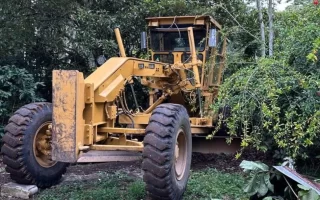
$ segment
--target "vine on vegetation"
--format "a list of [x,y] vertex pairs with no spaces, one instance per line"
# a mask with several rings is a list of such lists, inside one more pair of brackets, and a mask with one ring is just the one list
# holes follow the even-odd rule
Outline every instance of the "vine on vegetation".
[[[283,149],[286,154],[295,158],[299,156],[307,158],[306,149],[317,142],[320,128],[320,98],[315,94],[320,86],[320,78],[318,74],[306,76],[294,70],[284,63],[270,59],[262,59],[255,65],[241,69],[226,80],[221,87],[220,92],[215,108],[216,111],[220,107],[230,106],[232,110],[231,115],[225,122],[228,127],[230,136],[242,135],[242,141],[241,145],[242,149],[250,146],[264,152],[271,149],[276,148]],[[237,157],[241,156],[238,153]]]

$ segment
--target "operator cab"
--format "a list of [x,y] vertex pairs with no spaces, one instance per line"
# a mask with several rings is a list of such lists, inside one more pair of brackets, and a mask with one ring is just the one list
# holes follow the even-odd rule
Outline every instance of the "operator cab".
[[187,28],[192,26],[193,30],[197,57],[202,63],[202,67],[199,68],[201,83],[203,91],[213,87],[219,86],[221,81],[221,75],[224,65],[226,46],[226,39],[222,39],[220,31],[222,26],[210,16],[177,16],[175,17],[155,17],[147,18],[148,32],[142,34],[142,48],[147,48],[151,55],[151,60],[156,61],[163,62],[172,64],[180,62],[182,63],[186,63],[191,61],[188,33]]
[[[164,26],[164,25],[159,28],[150,28],[150,49],[153,53],[153,60],[158,61],[170,63],[172,64],[179,61],[183,62],[187,61],[187,59],[190,55],[190,51],[189,44],[187,28],[191,25],[185,25],[181,27],[177,28],[173,28],[168,25]],[[202,27],[194,28],[194,34],[196,50],[198,53],[205,51],[206,35],[206,29]],[[199,58],[202,62],[203,57],[201,53]]]

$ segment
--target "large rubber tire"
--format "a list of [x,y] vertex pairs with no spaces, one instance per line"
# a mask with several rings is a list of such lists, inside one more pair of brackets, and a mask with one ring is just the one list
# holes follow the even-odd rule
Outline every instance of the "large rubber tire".
[[[181,199],[186,188],[188,179],[189,177],[192,153],[192,140],[191,131],[188,113],[183,106],[176,104],[160,104],[153,112],[148,125],[146,128],[146,134],[144,141],[143,159],[142,168],[144,172],[143,178],[146,184],[146,189],[149,197],[153,199],[159,199],[163,200],[165,199],[176,200]],[[180,137],[181,131],[183,131],[185,136],[185,160],[184,169],[179,173],[176,172],[176,147],[177,137]]]
[[58,183],[62,176],[66,171],[67,164],[65,163],[57,162],[49,167],[44,167],[40,165],[35,156],[34,151],[34,139],[39,128],[45,123],[50,123],[52,120],[52,103],[33,103],[24,106],[17,110],[9,120],[8,124],[5,128],[5,134],[3,138],[4,145],[1,150],[4,155],[3,161],[6,166],[6,170],[10,175],[12,179],[21,184],[34,184],[41,188],[49,187]]

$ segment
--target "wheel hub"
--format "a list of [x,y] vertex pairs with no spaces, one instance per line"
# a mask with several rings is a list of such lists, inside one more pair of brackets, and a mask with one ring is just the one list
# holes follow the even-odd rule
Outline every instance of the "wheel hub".
[[51,144],[52,138],[51,126],[51,122],[46,122],[41,125],[38,129],[35,135],[33,145],[33,151],[37,162],[43,167],[48,168],[54,166],[57,162],[52,160],[51,150],[52,150]]
[[181,180],[183,178],[185,171],[187,160],[187,152],[186,135],[185,133],[181,128],[178,132],[176,140],[175,151],[175,170],[176,178],[177,180]]

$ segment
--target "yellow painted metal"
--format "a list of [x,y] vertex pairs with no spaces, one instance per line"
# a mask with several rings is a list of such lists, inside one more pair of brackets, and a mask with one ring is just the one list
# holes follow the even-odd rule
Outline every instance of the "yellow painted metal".
[[51,127],[51,122],[49,121],[44,123],[38,128],[38,129],[35,134],[33,144],[33,153],[35,158],[39,165],[40,165],[45,168],[49,168],[54,166],[57,162],[52,160],[52,156],[51,151],[52,149],[50,144],[52,137]]
[[52,129],[53,133],[52,140],[52,154],[53,160],[64,162],[76,162],[77,158],[78,150],[78,146],[84,145],[84,122],[83,118],[84,100],[84,82],[83,75],[77,71],[73,70],[67,71],[57,70],[53,70],[53,114]]
[[154,102],[154,97],[155,93],[154,90],[150,90],[152,91],[149,91],[149,105],[152,105]]
[[128,128],[122,129],[124,128],[113,128],[105,127],[101,127],[99,128],[98,129],[98,133],[115,133],[132,134],[143,134],[145,133],[145,129]]
[[173,21],[174,22],[177,24],[182,25],[182,24],[197,25],[203,25],[206,23],[211,23],[215,25],[219,30],[222,28],[220,24],[210,16],[206,16],[202,15],[203,16],[184,16],[164,17],[150,17],[145,19],[148,21],[148,26],[153,27],[157,27],[161,25],[171,25]]
[[117,114],[117,106],[113,105],[114,106],[108,106],[107,103],[105,107],[106,117],[110,119],[115,119]]
[[189,27],[188,30],[189,43],[191,55],[192,60],[193,74],[194,72],[195,81],[196,85],[195,86],[196,88],[200,88],[201,86],[199,74],[199,71],[197,63],[197,56],[195,46],[194,40],[193,29],[192,27]]
[[[122,128],[99,128],[98,131],[100,133],[120,133],[132,135],[144,135],[145,133],[145,129],[140,129]],[[194,134],[210,134],[212,131],[212,126],[206,126],[208,127],[200,126],[191,126],[191,133]],[[103,135],[101,134],[98,134],[96,138],[96,142],[100,141],[105,140],[110,136],[106,134]]]
[[192,126],[201,126],[208,127],[212,127],[212,118],[195,118],[191,117],[190,120],[191,127]]
[[143,146],[136,146],[120,145],[92,145],[91,148],[92,150],[109,151],[138,151],[142,152],[143,150]]
[[[148,114],[142,113],[137,115],[137,114],[132,116],[133,122],[134,120],[135,125],[138,124],[145,124],[145,125],[149,123],[149,120],[151,115],[150,113]],[[120,115],[119,118],[119,123],[124,124],[132,124],[132,122],[128,116],[124,115]]]
[[[111,58],[100,67],[87,78],[85,80],[85,84],[93,84],[94,98],[95,102],[113,102],[118,95],[120,90],[123,90],[125,82],[131,78],[131,76],[163,77],[164,78],[170,76],[173,72],[169,68],[165,71],[163,70],[167,64],[163,63],[146,60],[139,59],[135,58]],[[150,69],[150,65],[154,65],[154,68]]]
[[94,102],[94,96],[93,83],[86,83],[85,86],[85,103],[88,103],[89,104]]
[[[152,60],[155,54],[172,55],[175,63],[170,63],[126,57],[125,51],[119,29],[114,29],[119,48],[121,57],[111,58],[85,79],[79,71],[53,71],[53,130],[54,134],[53,143],[53,156],[54,160],[66,162],[74,162],[78,159],[80,151],[91,150],[117,150],[142,151],[143,143],[127,139],[126,134],[144,134],[145,128],[155,107],[172,97],[172,99],[179,99],[182,91],[191,91],[200,88],[205,101],[204,111],[208,113],[210,104],[217,94],[218,87],[212,84],[213,77],[220,79],[224,64],[226,39],[221,54],[224,63],[219,65],[219,71],[209,70],[209,79],[205,74],[205,63],[207,55],[211,52],[213,59],[219,54],[215,48],[209,48],[207,44],[209,35],[209,28],[221,29],[220,25],[209,16],[184,16],[180,17],[164,17],[148,18],[148,24],[150,28],[166,25],[170,25],[174,22],[179,25],[190,26],[186,29],[188,33],[190,52],[151,52]],[[125,110],[122,105],[120,110],[118,106],[122,99],[126,83],[132,82],[132,76],[141,77],[141,83],[149,88],[150,104],[146,111],[134,113]],[[207,118],[191,117],[190,120],[193,134],[209,134],[216,116],[211,115]],[[193,29],[202,28],[206,29],[205,47],[202,52],[196,52]],[[189,71],[193,73],[195,84],[191,83],[187,75]],[[182,61],[183,55],[191,55],[191,61]],[[128,126],[125,128],[115,127],[116,119],[120,124]],[[162,96],[156,96],[155,90],[162,90]],[[163,51],[164,34],[159,45]],[[197,55],[202,55],[202,60],[197,59]],[[212,69],[217,65],[213,62]],[[113,134],[119,135],[116,139]]]
[[101,134],[97,133],[95,136],[95,140],[94,143],[95,143],[106,140],[111,136],[108,134]]
[[121,36],[119,28],[117,28],[113,31],[115,31],[116,38],[118,43],[119,48],[121,57],[126,57],[125,51]]
[[127,140],[125,134],[123,134],[118,137],[110,137],[107,139],[105,144],[93,145],[90,148],[93,150],[119,150],[136,151],[142,151],[143,147],[143,143],[141,142],[131,140]]
[[158,100],[147,109],[144,113],[147,114],[151,113],[155,108],[157,106],[163,102],[165,100],[166,96],[164,95],[162,95]]
[[94,139],[94,132],[93,134],[94,129],[92,125],[88,124],[85,124],[84,127],[84,139],[83,144],[92,144]]

